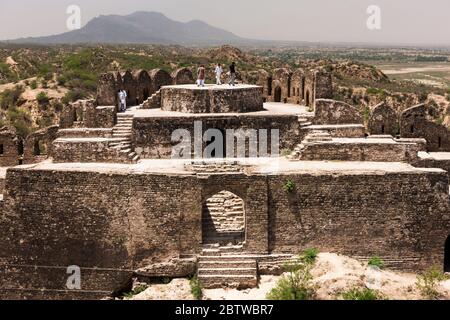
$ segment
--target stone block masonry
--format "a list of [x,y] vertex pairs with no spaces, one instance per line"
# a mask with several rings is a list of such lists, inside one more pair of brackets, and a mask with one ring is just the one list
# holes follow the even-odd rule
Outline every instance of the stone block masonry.
[[[289,169],[269,175],[257,167],[246,173],[234,173],[201,175],[190,172],[165,169],[165,173],[157,173],[157,165],[150,165],[151,171],[139,165],[103,165],[99,166],[79,165],[67,170],[67,164],[45,164],[12,168],[7,171],[3,211],[0,217],[0,263],[3,274],[0,284],[0,298],[35,298],[98,298],[121,289],[130,278],[133,271],[188,255],[198,255],[202,249],[202,210],[207,200],[224,191],[234,194],[243,201],[245,220],[245,252],[296,254],[309,247],[316,247],[320,250],[365,257],[377,254],[391,266],[408,270],[425,268],[443,262],[444,244],[450,229],[450,217],[448,203],[448,178],[444,171],[437,169],[416,169],[406,164],[355,164],[359,169],[351,170],[337,164],[328,164],[329,169],[313,170],[307,168],[312,164],[289,163]],[[82,271],[82,291],[67,291],[65,287],[66,269],[70,265],[79,265]],[[294,183],[294,190],[287,192],[283,187],[289,179]],[[180,276],[180,268],[174,268],[173,275]]]
[[161,109],[165,111],[174,111],[192,113],[240,113],[258,111],[263,111],[262,87],[247,85],[239,85],[234,87],[224,86],[208,85],[204,87],[198,87],[194,85],[184,85],[180,86],[166,86],[161,89]]
[[[203,132],[209,129],[218,129],[225,133],[227,129],[252,129],[256,130],[263,129],[267,130],[270,148],[270,129],[279,129],[279,134],[280,150],[286,148],[293,148],[298,142],[298,137],[299,127],[298,116],[294,115],[268,115],[247,113],[249,114],[205,115],[199,117],[195,115],[173,115],[169,116],[165,115],[146,117],[141,117],[135,114],[133,125],[133,144],[136,152],[143,158],[156,158],[167,159],[171,157],[172,151],[175,144],[171,141],[173,132],[178,129],[185,129],[189,131],[192,139],[192,150],[194,150],[194,125],[195,121],[201,121]],[[249,144],[247,139],[246,150],[248,151]],[[207,146],[204,141],[202,151]]]

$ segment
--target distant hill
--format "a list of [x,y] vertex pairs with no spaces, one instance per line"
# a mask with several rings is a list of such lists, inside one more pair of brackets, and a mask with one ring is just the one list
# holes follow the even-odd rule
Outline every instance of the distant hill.
[[184,45],[188,44],[211,45],[223,43],[238,43],[246,40],[230,32],[211,26],[204,22],[198,20],[194,20],[186,23],[171,20],[161,13],[155,12],[136,12],[127,16],[113,15],[102,15],[91,20],[81,29],[55,35],[42,37],[24,38],[6,41],[10,43],[51,44],[109,43],[112,44],[180,44]]

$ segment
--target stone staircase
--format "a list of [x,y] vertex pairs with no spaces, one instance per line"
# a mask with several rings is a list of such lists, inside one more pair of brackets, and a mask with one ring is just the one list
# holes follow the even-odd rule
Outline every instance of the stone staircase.
[[132,134],[133,114],[121,113],[117,113],[117,123],[113,130],[112,136],[115,141],[110,143],[110,147],[118,150],[119,154],[129,160],[133,163],[137,163],[139,160],[139,156],[133,151],[132,146],[132,139],[131,141]]
[[242,253],[242,245],[230,245],[228,246],[210,245],[204,247],[202,254],[199,258],[198,263],[198,278],[204,288],[220,288],[227,287],[243,289],[244,288],[252,288],[258,286],[257,261],[254,256]]
[[151,95],[142,105],[142,109],[157,109],[161,108],[161,90],[158,90],[158,91]]
[[293,151],[287,158],[291,160],[297,160],[301,159],[301,156],[304,149],[309,145],[323,142],[328,141],[332,141],[332,138],[329,132],[320,130],[314,130],[306,136],[304,140],[298,145],[295,147]]

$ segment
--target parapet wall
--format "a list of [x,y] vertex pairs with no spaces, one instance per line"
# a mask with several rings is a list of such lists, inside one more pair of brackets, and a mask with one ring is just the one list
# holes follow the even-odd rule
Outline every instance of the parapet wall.
[[262,88],[257,86],[241,85],[236,87],[212,86],[201,87],[199,88],[194,85],[185,85],[181,86],[166,86],[161,89],[161,109],[164,111],[172,111],[190,113],[241,113],[259,111],[263,110]]

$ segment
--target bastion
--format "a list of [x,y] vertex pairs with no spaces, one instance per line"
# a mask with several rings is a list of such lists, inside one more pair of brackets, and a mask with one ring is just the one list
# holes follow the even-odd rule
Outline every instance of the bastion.
[[164,111],[174,111],[190,113],[238,113],[258,111],[263,110],[263,106],[262,87],[251,85],[238,85],[234,86],[222,85],[207,85],[204,87],[199,87],[195,85],[179,85],[175,86],[166,86],[161,89],[161,109]]

